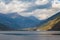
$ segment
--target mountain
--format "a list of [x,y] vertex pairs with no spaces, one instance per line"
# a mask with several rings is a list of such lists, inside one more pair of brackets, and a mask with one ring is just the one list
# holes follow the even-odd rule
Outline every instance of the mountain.
[[60,29],[60,12],[47,19],[47,23],[46,21],[43,25],[36,28],[37,31],[45,31],[49,30],[52,31],[56,31]]
[[58,22],[50,29],[47,31],[60,31],[60,19],[59,22]]
[[[45,20],[39,20],[35,17],[33,16],[24,17],[24,16],[19,15],[18,13],[7,13],[7,14],[0,13],[0,26],[2,29],[1,30],[4,29],[4,27],[8,30],[9,29],[9,30],[43,30],[44,32],[45,30],[53,30],[54,29],[55,30],[55,29],[57,30],[59,28],[59,24],[60,24],[60,12]],[[1,27],[1,24],[3,27]],[[58,28],[57,28],[58,25]],[[57,29],[56,28],[57,28]]]
[[0,23],[0,31],[10,31],[15,29],[10,28],[6,25]]
[[38,20],[36,17],[32,16],[25,17],[20,15],[17,13],[8,13],[6,14],[0,13],[0,23],[7,26],[9,28],[14,30],[18,30],[26,28],[33,28],[38,26],[41,25],[42,22],[43,24],[44,20]]
[[[16,22],[16,25],[20,26],[18,28],[31,28],[32,27],[32,28],[38,26],[38,24],[40,24],[40,21],[41,23],[44,22],[42,20],[39,20],[35,17],[34,16],[24,17],[24,16],[19,15],[18,13],[10,13],[6,15],[11,18],[14,19],[15,22]],[[41,21],[42,21],[42,22]]]
[[[8,17],[5,14],[0,13],[0,23],[3,24],[9,27],[10,28],[16,29],[18,27],[18,25],[16,25],[15,21],[12,18]],[[16,28],[15,28],[16,27]]]

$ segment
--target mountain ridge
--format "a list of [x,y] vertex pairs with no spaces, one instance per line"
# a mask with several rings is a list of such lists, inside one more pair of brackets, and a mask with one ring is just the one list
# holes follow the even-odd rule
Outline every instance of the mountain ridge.
[[54,26],[55,25],[59,22],[60,22],[60,12],[56,14],[49,18],[48,17],[48,21],[44,24],[41,26],[35,29],[39,31],[39,30],[42,31],[52,30],[50,29],[54,30],[52,29]]

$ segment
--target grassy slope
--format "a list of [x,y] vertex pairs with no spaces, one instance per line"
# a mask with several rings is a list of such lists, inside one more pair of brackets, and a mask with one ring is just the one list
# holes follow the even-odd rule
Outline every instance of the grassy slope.
[[37,30],[46,31],[50,29],[52,29],[53,26],[59,22],[60,22],[60,18],[58,16],[57,18],[48,22],[42,26],[37,28]]

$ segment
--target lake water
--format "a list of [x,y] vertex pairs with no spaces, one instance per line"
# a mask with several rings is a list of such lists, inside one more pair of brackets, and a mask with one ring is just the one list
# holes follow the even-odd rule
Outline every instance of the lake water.
[[[31,31],[0,31],[0,40],[60,40],[60,36],[60,32],[55,32],[57,31],[53,32],[47,32],[43,31],[45,32],[39,31],[41,32]],[[59,35],[57,35],[58,33]]]

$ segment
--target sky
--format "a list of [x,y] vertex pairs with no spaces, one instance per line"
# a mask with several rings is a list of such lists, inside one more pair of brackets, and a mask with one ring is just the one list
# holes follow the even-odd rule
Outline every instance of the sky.
[[6,14],[16,12],[20,15],[27,17],[29,16],[33,16],[39,19],[40,20],[44,20],[50,17],[60,11],[60,0],[0,0],[0,13]]

